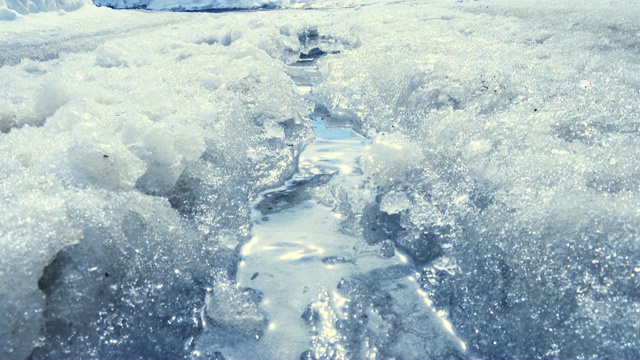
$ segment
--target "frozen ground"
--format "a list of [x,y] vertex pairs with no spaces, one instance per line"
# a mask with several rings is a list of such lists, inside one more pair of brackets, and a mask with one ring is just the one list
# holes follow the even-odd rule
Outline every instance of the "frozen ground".
[[[267,331],[284,326],[272,319],[291,319],[284,329],[309,328],[306,358],[472,357],[477,358],[636,358],[640,350],[640,159],[640,61],[638,35],[640,4],[634,1],[370,1],[314,1],[280,4],[291,9],[235,13],[185,13],[111,10],[82,1],[0,1],[0,234],[0,358],[146,358],[169,357],[243,358],[253,349],[278,352]],[[316,279],[301,279],[304,270],[273,287],[266,272],[251,267],[269,257],[243,245],[300,230],[299,220],[309,222],[301,229],[366,250],[320,258]],[[312,112],[333,127],[349,127],[369,138],[361,156],[346,147],[340,174],[294,187],[293,195],[271,205],[259,199],[305,168],[296,161],[306,144],[314,152]],[[323,285],[303,309],[287,309],[263,301],[309,281]],[[440,345],[423,340],[448,324],[467,349],[441,353]],[[311,75],[286,66],[321,54]],[[326,264],[345,270],[341,276],[321,269]],[[424,310],[412,307],[412,295]]]

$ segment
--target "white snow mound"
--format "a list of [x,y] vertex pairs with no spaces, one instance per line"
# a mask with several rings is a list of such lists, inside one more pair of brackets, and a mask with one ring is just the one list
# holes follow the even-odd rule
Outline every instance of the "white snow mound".
[[27,15],[41,12],[72,11],[79,9],[85,5],[92,3],[88,0],[0,0],[0,21],[16,20],[21,15]]

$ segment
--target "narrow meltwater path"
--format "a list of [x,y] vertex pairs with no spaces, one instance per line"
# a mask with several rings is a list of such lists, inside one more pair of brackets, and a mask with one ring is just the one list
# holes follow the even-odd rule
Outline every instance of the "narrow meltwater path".
[[[373,359],[393,357],[422,358],[435,355],[456,358],[465,351],[465,345],[455,335],[448,322],[439,316],[415,281],[415,270],[409,259],[397,251],[384,257],[374,245],[374,251],[361,252],[367,245],[363,238],[346,235],[340,231],[341,214],[322,204],[313,196],[313,190],[335,181],[352,196],[375,198],[375,194],[365,185],[367,181],[359,166],[359,159],[369,141],[348,127],[330,129],[322,118],[330,115],[311,114],[317,138],[300,154],[297,173],[282,187],[265,191],[253,205],[252,239],[242,247],[237,279],[237,287],[255,289],[263,296],[259,306],[267,314],[268,325],[259,339],[221,349],[226,359]],[[314,65],[319,55],[305,58],[288,69],[302,96],[307,95],[321,76]]]

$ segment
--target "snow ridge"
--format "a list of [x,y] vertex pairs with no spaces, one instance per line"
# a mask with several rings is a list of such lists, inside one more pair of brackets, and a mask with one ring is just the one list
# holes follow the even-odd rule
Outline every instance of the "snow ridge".
[[21,15],[27,15],[42,12],[67,11],[73,11],[79,9],[84,6],[92,3],[88,0],[7,0],[0,0],[0,21],[16,20]]

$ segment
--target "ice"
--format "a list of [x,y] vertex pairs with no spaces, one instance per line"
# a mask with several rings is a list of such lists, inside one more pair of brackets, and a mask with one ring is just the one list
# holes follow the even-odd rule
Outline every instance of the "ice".
[[401,133],[394,133],[390,134],[381,134],[376,137],[373,143],[363,157],[362,161],[365,174],[373,178],[376,183],[381,186],[387,186],[396,182],[411,181],[406,177],[411,176],[411,171],[421,167],[424,160],[423,151],[421,147]]
[[[295,156],[307,138],[310,124],[303,116],[310,111],[308,103],[298,95],[284,71],[284,61],[297,55],[298,35],[305,25],[277,25],[266,19],[229,16],[224,22],[213,18],[169,18],[164,14],[137,14],[87,7],[58,20],[58,14],[29,15],[2,26],[4,48],[13,50],[0,70],[1,151],[5,154],[1,167],[0,237],[3,256],[0,262],[1,356],[10,358],[75,357],[181,357],[191,352],[189,342],[203,331],[202,309],[212,301],[207,296],[207,287],[221,286],[215,276],[219,271],[234,277],[237,262],[233,249],[248,237],[249,217],[248,201],[265,188],[280,183],[293,172]],[[232,28],[229,45],[202,43],[202,39],[218,36]],[[40,53],[55,52],[56,57],[34,57],[24,45],[28,41],[37,44]],[[70,29],[55,34],[59,20]],[[100,41],[98,46],[85,46],[92,41]]]
[[[465,345],[456,336],[450,325],[434,308],[417,282],[415,266],[401,253],[397,253],[392,242],[403,229],[397,221],[401,216],[382,213],[369,184],[370,180],[360,168],[362,155],[370,141],[340,122],[332,122],[333,114],[350,113],[345,109],[331,113],[316,105],[310,118],[324,120],[314,122],[316,139],[305,148],[299,156],[297,172],[282,187],[265,191],[254,204],[252,239],[240,248],[242,257],[237,275],[238,285],[228,292],[233,293],[254,289],[259,295],[259,307],[264,310],[268,320],[250,315],[256,321],[248,327],[258,342],[246,340],[236,344],[225,343],[210,335],[198,338],[196,352],[206,355],[219,352],[231,359],[262,359],[285,358],[319,359],[330,358],[340,359],[390,357],[416,358],[424,355],[455,358],[464,353]],[[344,230],[342,214],[338,212],[340,200],[330,199],[332,194],[346,193],[349,197],[369,200],[363,209],[361,232],[350,236]],[[318,78],[314,60],[321,59],[326,53],[302,50],[310,57],[304,56],[294,65],[293,79],[299,88],[312,84],[312,92],[299,92],[313,100],[313,82]],[[254,304],[248,300],[225,313],[237,315],[234,323],[244,323],[247,308],[254,315]],[[305,33],[321,40],[312,28]],[[316,45],[301,41],[307,48]]]
[[242,338],[247,338],[253,341],[258,340],[262,337],[267,324],[267,319],[265,314],[258,307],[256,303],[261,300],[260,296],[256,299],[254,294],[249,290],[243,290],[239,289],[234,282],[218,277],[215,282],[214,286],[205,298],[206,306],[205,311],[208,318],[214,326]]
[[303,3],[309,0],[94,0],[94,3],[99,6],[106,6],[114,8],[127,9],[169,10],[174,11],[201,11],[221,9],[231,10],[246,9],[254,9],[283,7],[290,6],[297,3]]
[[400,224],[400,214],[389,214],[380,210],[379,204],[375,203],[369,203],[364,207],[361,219],[361,225],[363,236],[369,245],[373,245],[378,244],[386,240],[394,239],[398,238],[403,230],[402,226]]
[[[0,261],[0,358],[185,358],[245,358],[247,349],[260,348],[267,354],[288,350],[293,358],[418,358],[441,355],[481,358],[637,358],[640,320],[639,185],[638,39],[639,5],[636,1],[396,1],[370,0],[287,2],[265,1],[204,2],[126,1],[129,7],[170,10],[269,8],[277,11],[189,13],[114,10],[81,1],[0,1]],[[274,246],[302,269],[275,287],[268,271],[249,264],[251,242],[256,233],[273,236]],[[348,246],[322,254],[306,245],[277,239],[283,228],[332,236]],[[279,298],[294,303],[299,312],[285,313],[270,293],[309,283],[309,279],[324,281],[315,291]],[[286,335],[300,331],[308,337],[298,345],[286,347],[270,331]],[[289,319],[270,329],[269,320],[286,313]],[[314,159],[300,154],[306,145]],[[313,131],[325,139],[312,143]],[[102,4],[119,7],[126,2]]]
[[318,65],[326,79],[315,90],[325,107],[357,109],[362,129],[375,140],[364,160],[364,169],[378,186],[385,214],[397,214],[396,222],[412,235],[396,239],[396,245],[428,264],[436,256],[424,251],[431,242],[456,264],[451,272],[441,272],[435,286],[425,280],[424,285],[437,307],[449,310],[453,326],[469,343],[471,352],[482,358],[587,357],[635,357],[638,318],[637,276],[631,274],[638,261],[638,188],[637,184],[638,112],[636,33],[632,28],[640,15],[637,4],[572,3],[480,2],[449,3],[423,12],[400,4],[391,15],[386,7],[362,8],[333,35],[351,33],[353,24],[360,24],[360,46]]

